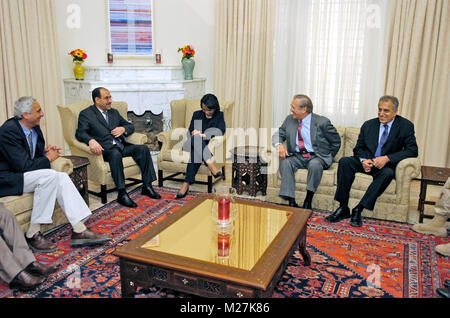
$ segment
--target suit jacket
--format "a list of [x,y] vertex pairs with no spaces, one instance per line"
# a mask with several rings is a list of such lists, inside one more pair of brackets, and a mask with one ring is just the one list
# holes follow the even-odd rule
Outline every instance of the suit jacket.
[[218,111],[217,114],[210,119],[206,118],[206,116],[202,109],[194,112],[187,132],[188,140],[184,143],[183,148],[186,151],[190,151],[190,142],[191,134],[193,130],[197,130],[201,131],[201,133],[206,135],[205,142],[207,143],[215,136],[220,136],[224,134],[226,130],[226,124],[224,120],[224,115],[222,111]]
[[[312,113],[311,116],[311,123],[310,127],[311,143],[316,156],[322,159],[325,163],[327,168],[331,166],[334,157],[340,149],[341,141],[339,134],[328,118]],[[287,150],[290,155],[296,152],[296,136],[299,124],[299,120],[293,118],[292,114],[287,117],[278,131],[273,135],[272,140],[273,147],[278,143],[287,142]]]
[[104,149],[106,151],[114,147],[113,140],[115,139],[110,131],[117,127],[124,127],[125,131],[118,139],[125,145],[126,144],[125,138],[134,132],[134,126],[122,117],[116,109],[111,108],[108,112],[109,126],[108,124],[100,111],[95,105],[92,105],[80,112],[78,119],[78,125],[75,136],[81,142],[88,144],[90,139],[95,139]]
[[[418,147],[416,141],[414,127],[413,123],[403,117],[396,115],[387,139],[381,150],[381,155],[387,155],[391,161],[385,166],[389,166],[395,169],[396,165],[402,160],[409,157],[418,157]],[[374,118],[365,122],[361,127],[357,142],[353,150],[355,156],[359,158],[369,159],[373,159],[378,145],[380,122],[378,118]]]
[[50,169],[50,162],[45,155],[45,141],[41,130],[38,125],[33,128],[38,135],[35,153],[35,157],[31,158],[30,149],[26,137],[18,120],[14,118],[10,118],[0,128],[0,197],[14,195],[23,195],[23,173],[40,169]]

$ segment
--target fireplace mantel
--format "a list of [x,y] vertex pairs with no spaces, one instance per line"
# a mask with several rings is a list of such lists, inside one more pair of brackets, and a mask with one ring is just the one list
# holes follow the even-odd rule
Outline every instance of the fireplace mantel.
[[[92,90],[97,87],[106,87],[111,93],[113,101],[124,101],[128,103],[129,110],[134,112],[135,114],[140,115],[149,110],[155,114],[159,114],[163,112],[164,121],[166,126],[170,124],[171,115],[170,104],[172,100],[185,98],[194,99],[199,99],[205,94],[205,78],[195,78],[192,80],[184,80],[183,71],[181,66],[122,67],[114,66],[86,66],[85,80],[64,79],[65,104],[71,104],[81,100],[90,99]],[[164,131],[168,128],[164,126]]]

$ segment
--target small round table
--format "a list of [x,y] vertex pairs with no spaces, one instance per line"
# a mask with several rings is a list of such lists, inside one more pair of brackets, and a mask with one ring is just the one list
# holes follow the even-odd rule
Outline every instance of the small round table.
[[262,160],[259,154],[259,147],[251,146],[243,146],[241,147],[235,147],[232,151],[233,155],[232,172],[232,187],[235,188],[239,195],[246,191],[252,196],[256,196],[257,192],[261,191],[262,195],[266,195],[267,183],[267,163]]

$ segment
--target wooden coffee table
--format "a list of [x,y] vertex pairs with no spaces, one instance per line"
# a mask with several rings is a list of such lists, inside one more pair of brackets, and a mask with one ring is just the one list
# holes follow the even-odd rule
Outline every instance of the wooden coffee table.
[[271,297],[275,287],[283,273],[291,255],[298,247],[307,267],[312,261],[306,249],[307,221],[312,212],[308,210],[249,200],[237,199],[237,212],[234,225],[226,244],[211,215],[212,194],[202,194],[124,246],[113,253],[120,258],[120,268],[122,297],[133,297],[138,286],[146,288],[155,285],[205,297]]

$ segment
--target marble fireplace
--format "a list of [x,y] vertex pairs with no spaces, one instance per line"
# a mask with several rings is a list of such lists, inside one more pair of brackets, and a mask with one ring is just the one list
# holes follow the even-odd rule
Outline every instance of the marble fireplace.
[[205,78],[195,78],[191,80],[184,80],[183,70],[181,66],[122,67],[114,66],[86,66],[85,80],[64,79],[65,105],[71,104],[86,99],[91,100],[91,93],[93,89],[100,86],[108,89],[111,93],[113,101],[124,101],[128,103],[128,120],[135,124],[136,131],[146,133],[149,138],[148,146],[153,153],[158,152],[158,145],[153,138],[160,131],[170,129],[171,117],[170,101],[184,98],[193,99],[199,99],[205,94]]

